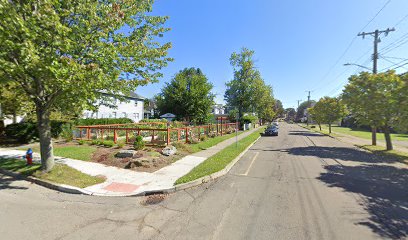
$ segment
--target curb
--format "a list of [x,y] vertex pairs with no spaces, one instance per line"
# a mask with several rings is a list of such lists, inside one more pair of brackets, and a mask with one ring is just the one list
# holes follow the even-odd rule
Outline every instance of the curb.
[[193,187],[209,182],[227,174],[232,168],[241,158],[261,137],[260,135],[254,142],[253,142],[242,152],[233,160],[223,169],[219,171],[209,175],[200,178],[187,183],[185,183],[178,185],[171,189],[175,191],[187,189]]
[[79,188],[67,185],[53,183],[30,176],[25,176],[19,173],[14,172],[2,169],[0,169],[0,173],[6,175],[19,179],[31,182],[50,189],[66,193],[75,194],[80,194],[93,196],[116,197],[138,197],[151,195],[156,194],[160,194],[173,193],[177,191],[186,189],[191,188],[216,179],[227,174],[231,169],[240,159],[261,137],[260,136],[255,140],[223,169],[219,171],[187,183],[185,183],[166,189],[150,190],[134,194],[134,193],[127,194],[121,193],[116,194],[112,193],[108,194],[102,193],[96,193]]

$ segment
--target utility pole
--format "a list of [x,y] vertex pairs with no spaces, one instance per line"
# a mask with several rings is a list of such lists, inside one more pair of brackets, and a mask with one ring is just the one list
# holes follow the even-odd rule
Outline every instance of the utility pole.
[[[358,34],[358,36],[362,36],[363,40],[364,39],[366,35],[370,35],[374,37],[374,44],[373,63],[373,74],[377,74],[377,63],[379,58],[378,53],[378,43],[382,42],[381,41],[380,36],[383,32],[384,33],[386,37],[390,32],[395,31],[395,28],[388,28],[385,30],[378,30],[378,29],[373,32],[363,32]],[[376,126],[372,126],[372,145],[376,146],[376,133],[377,131]]]
[[[310,96],[311,92],[312,91],[305,91],[308,92],[308,95],[307,108],[310,108],[310,102],[311,94]],[[307,109],[306,108],[307,114],[306,113],[307,121],[307,127],[309,124],[309,113]]]
[[370,35],[374,37],[374,45],[373,62],[373,74],[377,74],[377,61],[379,57],[378,56],[378,43],[382,42],[381,41],[380,36],[383,32],[384,33],[386,37],[390,32],[395,31],[395,28],[388,28],[385,30],[378,30],[378,29],[373,32],[363,32],[358,34],[358,36],[362,36],[363,38],[364,39],[366,35]]
[[298,109],[300,105],[300,102],[303,100],[297,100],[297,104],[298,108],[297,106]]

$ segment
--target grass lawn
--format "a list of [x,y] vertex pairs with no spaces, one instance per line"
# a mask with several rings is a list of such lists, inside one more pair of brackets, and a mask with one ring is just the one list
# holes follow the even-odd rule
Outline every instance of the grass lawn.
[[264,128],[261,128],[248,136],[238,141],[238,147],[234,144],[231,145],[225,148],[216,154],[209,158],[193,169],[187,174],[180,178],[175,182],[175,185],[184,183],[189,182],[194,180],[219,171],[223,169],[234,159],[242,152],[253,142],[260,136],[259,133],[263,132]]
[[395,150],[387,151],[384,147],[380,146],[365,145],[363,146],[358,146],[361,147],[363,149],[367,150],[376,154],[382,155],[384,156],[393,158],[406,164],[408,164],[408,153]]
[[[369,131],[362,129],[353,129],[345,127],[336,126],[332,126],[332,135],[337,133],[342,134],[353,136],[365,139],[371,139],[371,131]],[[391,138],[392,140],[403,141],[408,141],[408,134],[391,134]],[[329,134],[329,130],[328,125],[322,125],[322,131],[320,131],[318,125],[313,125],[309,124],[309,130],[311,125],[316,127],[313,130],[321,132],[327,134]],[[380,140],[384,140],[384,134],[382,133],[377,133],[377,139]],[[306,127],[306,124],[302,124],[302,126]]]
[[[212,138],[208,138],[205,141],[190,145],[191,149],[191,152],[194,153],[201,151],[216,145],[221,142],[225,140],[229,139],[236,136],[236,135],[234,132],[233,134],[229,134]],[[239,135],[243,133],[243,131],[239,131],[238,134]]]
[[83,188],[104,182],[106,180],[102,177],[96,177],[85,174],[70,167],[63,164],[56,164],[52,170],[47,173],[43,173],[40,169],[40,164],[35,164],[27,166],[25,160],[13,159],[0,159],[0,168],[3,169],[19,173],[25,176],[33,176],[40,179],[60,184],[70,185],[76,187]]
[[[77,145],[59,146],[55,146],[54,149],[54,155],[56,156],[69,158],[86,161],[90,161],[93,154],[96,150],[97,148],[98,147],[85,144],[83,145]],[[38,145],[34,147],[31,149],[35,152],[40,153],[40,149]],[[27,150],[27,148],[19,148],[19,150]]]

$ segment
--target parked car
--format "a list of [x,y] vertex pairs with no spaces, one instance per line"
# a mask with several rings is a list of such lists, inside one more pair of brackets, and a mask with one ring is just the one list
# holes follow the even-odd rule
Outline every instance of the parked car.
[[268,126],[265,130],[264,135],[267,136],[278,136],[278,127],[274,125],[270,125],[272,126]]

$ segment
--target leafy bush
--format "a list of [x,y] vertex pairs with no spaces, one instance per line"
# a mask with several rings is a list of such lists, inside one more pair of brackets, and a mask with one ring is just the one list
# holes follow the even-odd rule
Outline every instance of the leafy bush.
[[86,140],[79,140],[78,143],[80,145],[84,145],[85,141]]
[[27,122],[25,123],[19,123],[7,125],[5,129],[5,133],[8,138],[16,139],[18,141],[22,143],[27,143],[31,141],[32,140],[38,139],[38,131],[35,123]]
[[117,143],[117,147],[119,148],[123,148],[125,145],[125,141],[120,141],[118,142]]
[[144,123],[155,122],[160,122],[167,123],[167,120],[165,119],[143,119],[139,122],[146,122]]
[[[37,128],[37,124],[34,122],[24,122],[22,123],[11,124],[5,127],[5,133],[8,138],[16,139],[18,141],[22,143],[27,143],[33,140],[38,140],[39,136]],[[58,121],[51,121],[51,134],[53,138],[57,138],[61,136],[64,136],[68,138],[72,139],[72,132],[70,132],[70,122]]]
[[110,148],[114,146],[116,144],[112,141],[111,141],[107,140],[109,141],[105,141],[101,144],[105,147],[106,147]]
[[96,139],[97,140],[92,140],[90,143],[90,145],[101,145],[101,142],[100,141]]
[[60,135],[61,139],[62,138],[68,142],[72,141],[73,139],[73,134],[72,125],[71,123],[67,123],[63,125],[62,124]]
[[241,122],[246,124],[251,123],[256,123],[258,121],[258,117],[250,115],[246,115],[241,118]]
[[132,123],[134,122],[130,119],[128,118],[109,118],[97,119],[89,118],[87,119],[79,119],[75,121],[75,125],[79,126],[98,125],[119,124],[123,124]]
[[205,135],[201,135],[200,137],[200,141],[204,141],[207,140],[207,136]]
[[135,150],[142,150],[145,146],[145,142],[144,144],[143,137],[141,136],[136,136],[135,140],[134,145]]

